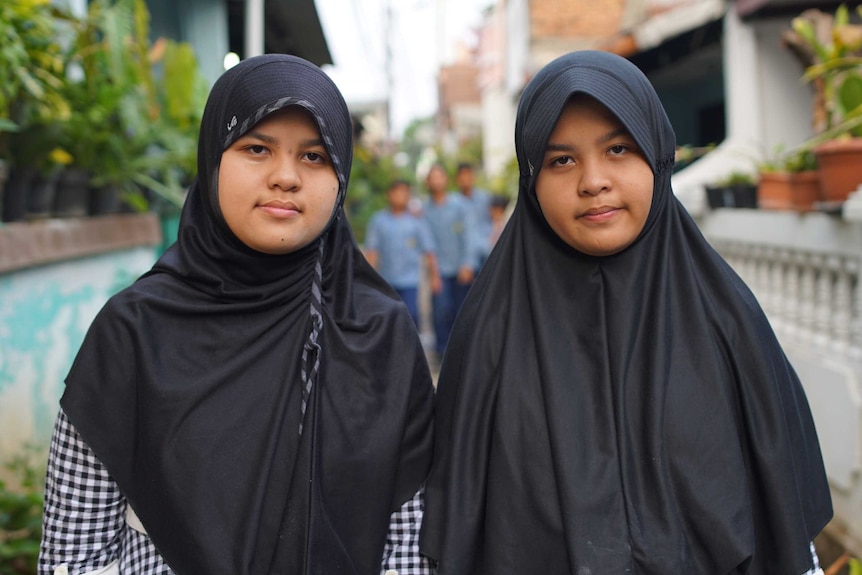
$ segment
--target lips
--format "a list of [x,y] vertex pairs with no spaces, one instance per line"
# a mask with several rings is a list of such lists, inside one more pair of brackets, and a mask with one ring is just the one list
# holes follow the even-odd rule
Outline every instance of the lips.
[[601,207],[592,208],[582,213],[580,217],[584,217],[591,218],[600,217],[610,213],[615,212],[619,208],[608,206],[599,206]]
[[287,201],[282,201],[274,200],[263,204],[263,207],[267,207],[277,209],[289,210],[296,211],[300,211],[298,207],[293,202]]
[[294,203],[290,201],[273,200],[259,206],[262,210],[273,217],[282,218],[286,218],[298,216],[301,212],[298,206]]

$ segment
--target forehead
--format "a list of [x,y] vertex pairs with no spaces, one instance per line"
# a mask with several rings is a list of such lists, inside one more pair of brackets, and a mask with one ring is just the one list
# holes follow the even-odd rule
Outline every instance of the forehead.
[[618,117],[605,106],[595,99],[589,96],[582,94],[578,94],[571,97],[564,105],[556,124],[554,132],[556,132],[565,124],[577,123],[584,124],[588,122],[597,124],[606,125],[609,127],[626,129]]

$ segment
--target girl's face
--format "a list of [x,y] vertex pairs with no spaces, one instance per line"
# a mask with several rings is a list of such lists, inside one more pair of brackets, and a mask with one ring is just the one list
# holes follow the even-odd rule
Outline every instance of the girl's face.
[[318,237],[330,219],[338,194],[338,178],[312,115],[302,107],[290,106],[266,117],[223,152],[219,172],[219,203],[221,211],[231,231],[248,247],[267,254],[285,254],[302,248]]
[[548,141],[542,166],[536,182],[537,198],[545,218],[556,234],[573,248],[588,255],[607,256],[623,251],[635,240],[645,225],[650,209],[653,192],[653,172],[631,135],[610,111],[592,98],[577,96],[567,103]]

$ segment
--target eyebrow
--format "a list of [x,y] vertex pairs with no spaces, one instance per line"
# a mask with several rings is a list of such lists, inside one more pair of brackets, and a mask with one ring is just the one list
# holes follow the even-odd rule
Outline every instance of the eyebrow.
[[[616,138],[624,136],[628,137],[632,137],[629,131],[625,127],[621,126],[608,132],[596,140],[596,143],[603,144],[608,142]],[[574,147],[566,144],[557,144],[549,142],[546,146],[545,153],[552,152],[568,152],[574,150]]]

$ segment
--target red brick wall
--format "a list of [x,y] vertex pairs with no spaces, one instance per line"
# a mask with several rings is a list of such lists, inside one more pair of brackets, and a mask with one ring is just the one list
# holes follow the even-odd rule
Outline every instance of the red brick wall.
[[617,33],[624,8],[624,0],[530,0],[530,10],[533,38],[543,38],[560,37],[564,38],[583,37],[610,37]]

